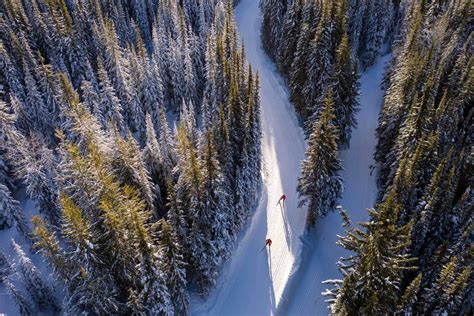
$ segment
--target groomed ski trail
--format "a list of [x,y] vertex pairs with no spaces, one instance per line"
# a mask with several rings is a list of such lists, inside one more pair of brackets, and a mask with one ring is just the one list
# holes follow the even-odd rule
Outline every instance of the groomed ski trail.
[[[374,165],[373,155],[376,143],[375,131],[383,98],[383,92],[380,87],[386,66],[392,55],[385,55],[374,65],[361,75],[360,102],[360,110],[357,114],[358,127],[353,130],[349,149],[342,152],[344,189],[343,197],[339,203],[348,213],[351,218],[353,225],[368,219],[366,209],[374,206],[376,195],[376,171],[371,172],[370,167]],[[321,283],[329,279],[340,279],[341,275],[337,269],[336,263],[340,257],[350,255],[344,249],[336,245],[337,235],[344,235],[341,216],[336,211],[318,222],[316,226],[306,238],[310,241],[305,244],[300,265],[290,280],[285,293],[285,298],[279,309],[279,315],[296,315],[300,316],[313,315],[329,315],[325,298],[320,294],[331,286]]]
[[[296,191],[297,181],[300,171],[300,162],[304,158],[305,148],[304,136],[293,108],[289,101],[285,85],[275,68],[262,49],[260,38],[260,28],[261,20],[258,0],[241,0],[235,11],[238,29],[245,43],[247,58],[254,70],[258,70],[261,80],[260,96],[261,100],[263,138],[262,144],[264,189],[257,210],[239,242],[230,262],[225,265],[217,286],[211,293],[206,302],[194,301],[191,307],[191,315],[221,315],[232,316],[275,315],[282,296],[293,267],[301,254],[302,244],[300,237],[304,232],[306,216],[306,208],[298,208]],[[273,242],[270,251],[261,250],[267,238],[271,238]],[[282,194],[286,194],[285,208],[280,208],[276,203]]]

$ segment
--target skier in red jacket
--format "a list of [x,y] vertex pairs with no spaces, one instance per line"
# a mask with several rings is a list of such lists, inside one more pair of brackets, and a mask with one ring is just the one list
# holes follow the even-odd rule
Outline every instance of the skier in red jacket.
[[281,202],[283,202],[283,207],[285,206],[286,195],[284,193],[280,198],[277,203],[277,205],[281,205],[280,206],[282,205]]
[[261,250],[260,252],[261,252],[268,246],[270,248],[272,244],[272,240],[268,238],[267,240],[266,238],[265,245]]
[[272,243],[272,240],[270,239],[266,239],[265,247],[266,246],[268,245],[268,247],[271,247]]

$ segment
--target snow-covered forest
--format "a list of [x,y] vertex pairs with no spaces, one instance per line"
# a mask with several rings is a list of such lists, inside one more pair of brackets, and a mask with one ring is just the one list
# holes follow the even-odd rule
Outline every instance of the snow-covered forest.
[[[238,37],[231,4],[220,1],[1,1],[1,50],[3,94],[0,106],[1,167],[0,172],[1,228],[15,227],[20,233],[17,242],[40,253],[48,266],[43,276],[16,244],[17,255],[4,255],[14,241],[2,239],[2,283],[22,314],[50,313],[131,314],[187,314],[188,292],[205,295],[214,284],[223,261],[229,257],[235,239],[256,203],[260,185],[260,149],[259,78],[246,61],[244,47]],[[38,216],[26,216],[16,197],[34,201]],[[52,272],[52,283],[45,281]],[[23,188],[27,195],[17,194]]]
[[474,24],[471,0],[0,0],[0,312],[9,315],[370,315],[468,315],[474,313],[473,232],[474,190],[473,78]]

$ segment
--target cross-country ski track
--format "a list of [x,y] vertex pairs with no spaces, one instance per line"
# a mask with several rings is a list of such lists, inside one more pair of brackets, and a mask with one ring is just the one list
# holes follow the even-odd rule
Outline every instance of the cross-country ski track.
[[[275,66],[266,55],[261,46],[260,33],[261,18],[257,0],[241,0],[235,11],[238,28],[244,42],[248,60],[260,74],[261,86],[260,90],[263,134],[262,146],[264,187],[259,204],[253,217],[239,239],[231,259],[225,265],[216,287],[205,301],[194,298],[191,308],[191,315],[229,315],[248,316],[279,315],[328,315],[327,306],[321,293],[328,287],[321,281],[340,277],[336,264],[338,258],[348,254],[336,245],[337,235],[343,234],[342,220],[336,211],[318,222],[311,234],[305,235],[306,208],[298,208],[296,189],[301,160],[304,159],[305,145],[303,132],[299,124],[283,80],[278,73]],[[345,191],[340,203],[348,212],[354,222],[365,220],[367,216],[366,209],[373,206],[376,192],[375,175],[369,171],[373,163],[373,153],[376,142],[375,131],[383,95],[380,85],[389,56],[385,56],[375,65],[363,73],[361,80],[360,110],[357,115],[358,126],[353,132],[350,149],[341,153]],[[275,204],[283,193],[287,194],[286,207],[281,208]],[[261,250],[267,237],[273,240],[271,250]]]

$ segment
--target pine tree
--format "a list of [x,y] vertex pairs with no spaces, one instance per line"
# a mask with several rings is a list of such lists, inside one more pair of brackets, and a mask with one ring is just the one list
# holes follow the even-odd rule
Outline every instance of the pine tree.
[[71,244],[71,250],[67,252],[67,263],[71,268],[75,270],[72,278],[63,280],[66,284],[69,298],[64,308],[70,312],[79,313],[85,311],[89,311],[97,314],[108,313],[115,313],[119,310],[117,301],[118,291],[110,275],[107,271],[101,258],[99,243],[99,237],[93,225],[91,225],[82,211],[68,196],[62,194],[61,203],[63,212],[62,221],[62,228],[61,232],[66,241]]
[[139,276],[140,290],[134,292],[139,302],[139,306],[143,306],[143,313],[147,313],[163,315],[173,315],[174,313],[166,282],[165,275],[159,268],[159,263],[162,259],[152,235],[150,233],[152,227],[149,225],[151,214],[145,210],[145,206],[143,202],[139,201],[138,194],[130,187],[124,187],[124,193],[128,196],[130,203],[129,207],[131,230],[132,235],[131,242],[136,250],[136,260],[138,263],[136,266]]
[[19,309],[20,315],[25,316],[31,316],[35,314],[34,309],[32,304],[16,287],[10,279],[7,278],[2,281],[5,285],[7,292]]
[[412,227],[412,222],[399,228],[397,225],[398,217],[401,207],[397,200],[397,193],[393,190],[389,197],[375,209],[368,210],[372,220],[361,224],[363,228],[353,228],[347,231],[347,236],[339,238],[339,244],[344,248],[355,253],[355,255],[347,258],[342,258],[338,264],[341,271],[344,276],[344,280],[326,281],[326,283],[333,284],[336,288],[327,291],[325,295],[330,297],[329,302],[332,315],[349,315],[356,314],[367,315],[391,313],[405,308],[401,302],[408,304],[416,293],[418,280],[408,287],[404,294],[401,288],[402,277],[404,272],[414,269],[413,265],[414,259],[405,252],[410,243],[410,234]]
[[171,177],[173,168],[176,166],[177,160],[174,145],[174,141],[169,128],[165,113],[163,108],[160,108],[159,141],[162,157],[162,161],[164,173],[164,177]]
[[291,3],[285,15],[282,30],[281,37],[286,40],[280,42],[279,55],[277,59],[281,69],[284,74],[289,74],[289,68],[294,58],[295,54],[297,50],[297,45],[299,33],[298,32],[301,26],[303,4],[303,0],[296,0]]
[[57,188],[55,164],[55,158],[52,152],[45,144],[44,139],[36,135],[26,139],[22,134],[17,132],[13,126],[7,124],[5,132],[7,136],[7,158],[18,178],[20,178],[26,188],[27,193],[31,199],[38,203],[41,212],[45,213],[51,221],[56,222],[59,217],[59,213],[56,188]]
[[52,290],[49,287],[43,280],[39,271],[32,262],[26,255],[21,247],[12,239],[12,243],[19,258],[19,262],[18,269],[21,274],[25,284],[25,287],[40,311],[50,310],[54,310],[58,309],[55,297]]
[[312,131],[308,141],[307,157],[302,163],[302,172],[298,182],[297,190],[300,198],[300,206],[308,203],[309,212],[307,221],[308,227],[313,226],[318,219],[324,216],[335,208],[337,200],[342,195],[342,181],[338,173],[341,169],[341,163],[338,157],[338,153],[337,140],[338,130],[333,124],[334,117],[333,110],[334,105],[331,92],[326,93],[325,106],[321,114],[320,120],[314,123]]
[[182,249],[175,233],[171,225],[167,221],[163,220],[160,222],[161,228],[159,236],[159,245],[162,256],[161,267],[167,281],[167,284],[170,295],[173,300],[174,309],[177,314],[186,314],[189,300],[186,290],[186,264],[183,257]]
[[215,283],[218,273],[218,269],[224,258],[228,257],[230,246],[230,237],[227,230],[228,225],[230,209],[225,191],[223,185],[223,176],[217,158],[217,153],[214,146],[213,134],[209,130],[202,141],[202,170],[204,182],[203,185],[203,196],[204,204],[201,212],[196,218],[193,229],[200,232],[199,234],[203,237],[202,241],[196,246],[200,249],[194,249],[200,254],[199,259],[199,268],[201,276],[198,281],[202,291],[205,295]]
[[304,102],[310,106],[311,117],[305,121],[308,129],[312,128],[312,124],[316,119],[324,105],[325,91],[330,88],[328,83],[333,69],[334,60],[333,51],[333,38],[334,31],[333,22],[329,15],[330,5],[326,4],[322,9],[323,10],[321,18],[318,23],[314,37],[310,42],[309,51],[307,59],[308,64],[307,79],[303,87]]
[[457,310],[458,306],[462,301],[462,297],[464,296],[464,289],[468,287],[469,278],[471,277],[471,273],[472,267],[467,265],[464,269],[459,267],[458,259],[456,257],[452,257],[448,263],[444,265],[432,287],[426,291],[424,298],[426,302],[430,302],[432,304],[426,304],[423,308],[424,312],[437,314],[445,312],[453,312]]
[[292,93],[291,98],[295,105],[296,110],[302,116],[303,120],[310,116],[310,111],[306,106],[303,99],[303,89],[306,84],[306,77],[309,66],[308,61],[308,56],[310,48],[311,34],[308,23],[302,23],[298,37],[296,50],[291,65],[289,78],[289,82]]
[[99,122],[104,122],[105,120],[101,111],[101,107],[98,92],[98,87],[96,91],[96,89],[91,82],[84,80],[81,84],[81,88],[83,99],[83,103],[86,108],[96,117]]
[[154,184],[151,181],[149,173],[144,164],[139,146],[129,131],[126,139],[124,138],[115,131],[114,133],[113,140],[115,144],[115,149],[113,152],[112,165],[118,176],[121,181],[127,184],[133,185],[140,189],[140,192],[147,204],[148,209],[154,211],[155,209],[156,192],[159,192],[159,188],[155,188]]
[[12,274],[13,270],[12,264],[10,262],[6,255],[0,249],[0,282],[3,282],[4,278],[5,279]]
[[12,198],[10,191],[6,186],[0,183],[0,211],[1,209],[0,218],[0,228],[3,224],[3,226],[10,227],[15,225],[17,229],[24,237],[29,238],[30,229],[29,229],[27,220],[21,207],[19,202]]
[[344,34],[338,47],[336,53],[336,57],[334,73],[334,87],[335,119],[335,124],[339,129],[338,144],[340,148],[347,148],[349,144],[352,128],[356,127],[356,122],[355,115],[358,109],[358,77],[352,61],[348,36]]
[[110,120],[114,125],[121,129],[123,128],[124,120],[121,111],[121,102],[116,95],[114,87],[111,84],[107,74],[100,61],[99,60],[98,69],[98,74],[100,93],[99,91],[101,113],[104,121],[101,121],[102,126],[105,128]]
[[252,196],[251,201],[256,201],[258,192],[259,192],[261,184],[261,178],[260,174],[261,168],[261,140],[262,134],[260,116],[261,116],[260,109],[259,86],[259,77],[258,72],[254,83],[253,78],[252,69],[249,65],[248,76],[248,86],[246,126],[246,130],[248,133],[247,141],[248,151],[247,149],[248,157],[248,172],[251,184],[248,192]]
[[64,253],[60,247],[55,233],[51,233],[50,230],[42,220],[39,217],[35,216],[31,219],[35,227],[34,232],[36,239],[34,246],[44,257],[47,262],[52,266],[53,270],[57,276],[64,280],[70,278],[70,268],[65,257]]
[[151,180],[155,185],[155,189],[157,197],[161,203],[162,197],[166,196],[166,185],[165,181],[166,175],[163,169],[162,162],[162,156],[161,149],[156,136],[156,130],[151,118],[152,117],[147,113],[146,120],[146,144],[143,150],[143,160],[146,167],[150,175]]

